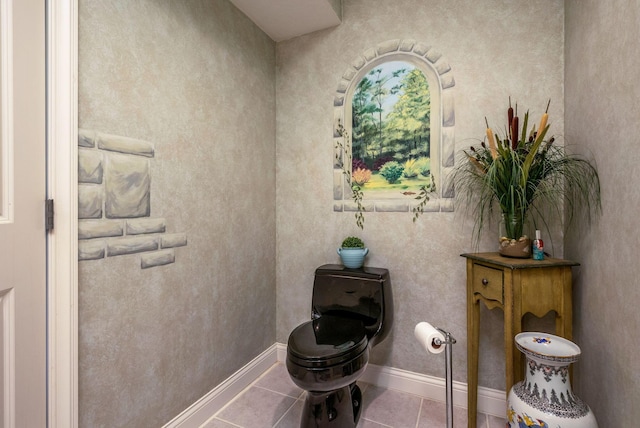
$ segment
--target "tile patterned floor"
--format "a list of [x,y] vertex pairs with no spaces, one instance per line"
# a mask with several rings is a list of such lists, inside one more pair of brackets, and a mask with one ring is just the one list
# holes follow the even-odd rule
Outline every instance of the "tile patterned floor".
[[[283,363],[276,363],[257,380],[204,424],[202,428],[298,428],[304,401],[304,392],[291,381]],[[364,405],[358,428],[446,428],[446,411],[444,403],[425,399],[417,396],[368,384],[358,384],[363,392]],[[477,428],[504,428],[506,423],[504,419],[479,413],[478,417]],[[463,428],[467,426],[466,408],[454,407],[454,428]]]

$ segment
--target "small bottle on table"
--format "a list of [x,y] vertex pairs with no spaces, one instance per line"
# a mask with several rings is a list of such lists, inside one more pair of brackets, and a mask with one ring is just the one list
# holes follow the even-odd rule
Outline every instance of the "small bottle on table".
[[535,239],[533,242],[533,259],[536,260],[544,260],[544,244],[542,239],[541,238],[540,230],[536,230],[535,233]]

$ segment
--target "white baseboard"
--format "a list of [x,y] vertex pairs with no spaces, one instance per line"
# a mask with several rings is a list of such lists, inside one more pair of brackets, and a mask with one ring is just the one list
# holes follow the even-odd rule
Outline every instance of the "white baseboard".
[[257,379],[274,364],[278,361],[276,349],[277,344],[274,344],[243,367],[166,424],[162,428],[198,428],[253,382]]
[[[198,428],[259,377],[276,362],[286,362],[286,345],[281,343],[275,343],[254,359],[165,425],[163,428]],[[435,377],[395,368],[369,364],[359,380],[371,384],[408,393],[432,400],[445,402],[446,388],[445,379]],[[504,418],[506,411],[506,392],[479,386],[477,404],[479,412]],[[467,385],[461,382],[453,381],[453,404],[463,408],[467,408]]]
[[[367,383],[412,394],[431,400],[446,402],[446,383],[445,379],[394,368],[369,364],[360,380]],[[506,413],[506,392],[479,386],[477,400],[478,411],[484,413],[504,418]],[[453,405],[467,409],[467,384],[453,380]]]

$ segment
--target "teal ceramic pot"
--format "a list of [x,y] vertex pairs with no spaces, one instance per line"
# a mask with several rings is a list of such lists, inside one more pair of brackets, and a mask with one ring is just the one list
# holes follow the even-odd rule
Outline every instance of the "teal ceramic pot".
[[368,248],[338,248],[337,252],[340,256],[344,267],[356,269],[362,267],[364,263],[364,258],[369,252]]

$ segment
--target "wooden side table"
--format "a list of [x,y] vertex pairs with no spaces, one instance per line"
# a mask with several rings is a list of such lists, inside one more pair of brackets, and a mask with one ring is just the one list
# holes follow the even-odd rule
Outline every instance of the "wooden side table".
[[550,258],[540,261],[529,259],[516,259],[503,257],[497,253],[484,253],[462,254],[467,260],[467,323],[468,345],[468,427],[476,427],[477,404],[480,301],[489,309],[500,308],[504,313],[504,339],[506,370],[506,393],[517,382],[523,378],[523,365],[521,356],[514,344],[514,336],[522,331],[522,318],[527,312],[537,317],[542,317],[552,310],[556,312],[555,334],[572,340],[572,267],[580,264],[572,261]]

